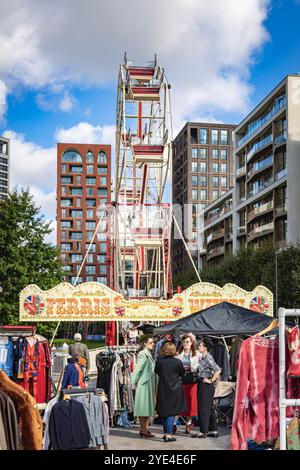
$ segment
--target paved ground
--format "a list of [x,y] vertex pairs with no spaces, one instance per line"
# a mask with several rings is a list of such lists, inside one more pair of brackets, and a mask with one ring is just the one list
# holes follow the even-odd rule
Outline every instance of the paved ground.
[[184,426],[178,426],[178,430],[175,436],[177,440],[176,442],[166,443],[162,440],[162,426],[156,425],[151,426],[151,431],[156,437],[147,439],[139,437],[139,425],[133,425],[133,427],[128,429],[118,428],[110,428],[109,450],[183,450],[229,450],[230,433],[230,429],[226,429],[220,425],[219,430],[219,438],[194,439],[184,433]]

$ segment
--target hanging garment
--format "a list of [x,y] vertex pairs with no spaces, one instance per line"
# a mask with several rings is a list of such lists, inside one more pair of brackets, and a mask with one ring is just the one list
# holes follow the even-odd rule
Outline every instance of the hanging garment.
[[8,376],[11,377],[13,376],[13,364],[14,360],[13,347],[13,343],[9,337],[1,337],[0,340],[0,369],[5,371]]
[[52,409],[55,404],[59,401],[59,397],[57,396],[48,402],[43,416],[43,423],[45,426],[44,430],[43,443],[43,449],[48,451],[50,442],[49,431],[49,422]]
[[89,448],[95,448],[100,445],[107,445],[107,433],[105,417],[104,409],[104,405],[100,397],[91,394],[89,395],[79,396],[75,399],[84,406],[85,411],[90,433],[91,439],[89,443]]
[[40,450],[42,447],[42,420],[34,399],[31,395],[20,386],[12,381],[4,372],[0,370],[0,390],[8,395],[12,401],[16,411],[17,417],[20,440],[20,446],[25,450]]
[[299,421],[297,417],[295,417],[291,422],[287,430],[287,449],[290,450],[300,450],[300,428]]
[[0,449],[5,450],[17,450],[19,447],[19,439],[18,432],[17,417],[14,404],[10,397],[4,392],[0,391]]
[[23,346],[23,351],[22,358],[24,369],[24,376],[23,380],[20,385],[32,395],[37,400],[37,383],[38,379],[39,357],[39,341],[35,338],[30,337],[25,339]]
[[81,449],[88,448],[91,437],[84,407],[81,403],[73,399],[68,399],[60,401],[53,406],[50,417],[49,424],[50,449],[59,450]]
[[51,353],[49,345],[50,344],[46,341],[42,343],[45,351],[46,367],[46,401],[49,401],[51,398],[52,387],[51,374],[51,367],[52,363],[51,358]]
[[243,341],[242,339],[238,338],[232,343],[230,351],[230,375],[234,381],[235,379],[236,381],[237,373],[237,367],[241,345]]
[[300,333],[299,328],[300,327],[296,326],[292,329],[292,331],[288,333],[288,347],[290,355],[290,364],[287,372],[287,376],[292,378],[293,377],[300,377]]
[[221,370],[220,379],[223,381],[228,381],[229,375],[230,377],[230,372],[229,355],[224,343],[219,342],[214,345],[214,346],[211,352],[212,355],[216,363],[220,366]]
[[117,421],[117,425],[124,428],[129,428],[133,426],[131,424],[128,417],[128,413],[127,410],[122,410],[120,413],[120,414]]
[[46,402],[46,398],[47,378],[47,374],[46,367],[47,367],[45,351],[43,344],[43,343],[39,342],[38,357],[39,355],[38,366],[38,373],[37,388],[37,392],[36,399],[37,403],[42,403]]
[[98,353],[96,356],[96,364],[98,373],[97,378],[97,388],[103,388],[106,394],[109,394],[110,390],[109,391],[110,380],[112,368],[116,358],[115,353],[110,353],[104,352],[106,353]]
[[[231,449],[238,450],[247,450],[247,439],[252,439],[259,443],[264,442],[268,440],[277,438],[279,434],[279,343],[278,338],[274,339],[266,339],[256,335],[242,342],[240,350],[239,365],[238,370],[234,411],[231,438]],[[246,409],[246,398],[249,399],[248,409]]]

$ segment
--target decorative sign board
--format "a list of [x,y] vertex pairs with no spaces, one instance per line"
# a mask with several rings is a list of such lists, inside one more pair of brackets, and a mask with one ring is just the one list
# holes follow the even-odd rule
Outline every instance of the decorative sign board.
[[95,282],[85,282],[74,287],[68,283],[62,283],[49,290],[44,291],[35,285],[29,285],[20,292],[20,321],[32,322],[43,321],[116,321],[120,320],[141,321],[171,321],[199,311],[221,302],[226,301],[248,308],[260,313],[264,313],[273,316],[273,293],[264,286],[258,286],[252,291],[248,292],[233,284],[227,284],[222,288],[210,283],[196,283],[181,293],[173,295],[172,299],[165,300],[147,299],[127,299],[122,295],[102,284]]

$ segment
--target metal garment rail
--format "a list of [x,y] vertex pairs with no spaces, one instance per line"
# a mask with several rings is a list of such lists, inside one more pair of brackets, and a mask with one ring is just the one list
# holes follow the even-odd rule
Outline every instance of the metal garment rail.
[[295,316],[300,317],[300,309],[289,309],[279,308],[278,314],[279,322],[279,395],[280,417],[280,450],[286,450],[286,407],[289,406],[295,407],[300,405],[300,399],[286,399],[286,355],[285,340],[286,318],[287,317]]

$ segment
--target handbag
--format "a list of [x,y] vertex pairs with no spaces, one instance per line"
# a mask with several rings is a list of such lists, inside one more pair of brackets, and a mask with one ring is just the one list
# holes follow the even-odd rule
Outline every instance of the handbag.
[[184,385],[188,385],[197,383],[198,381],[198,375],[195,373],[187,372],[189,373],[185,373],[185,374],[182,378],[182,382]]

